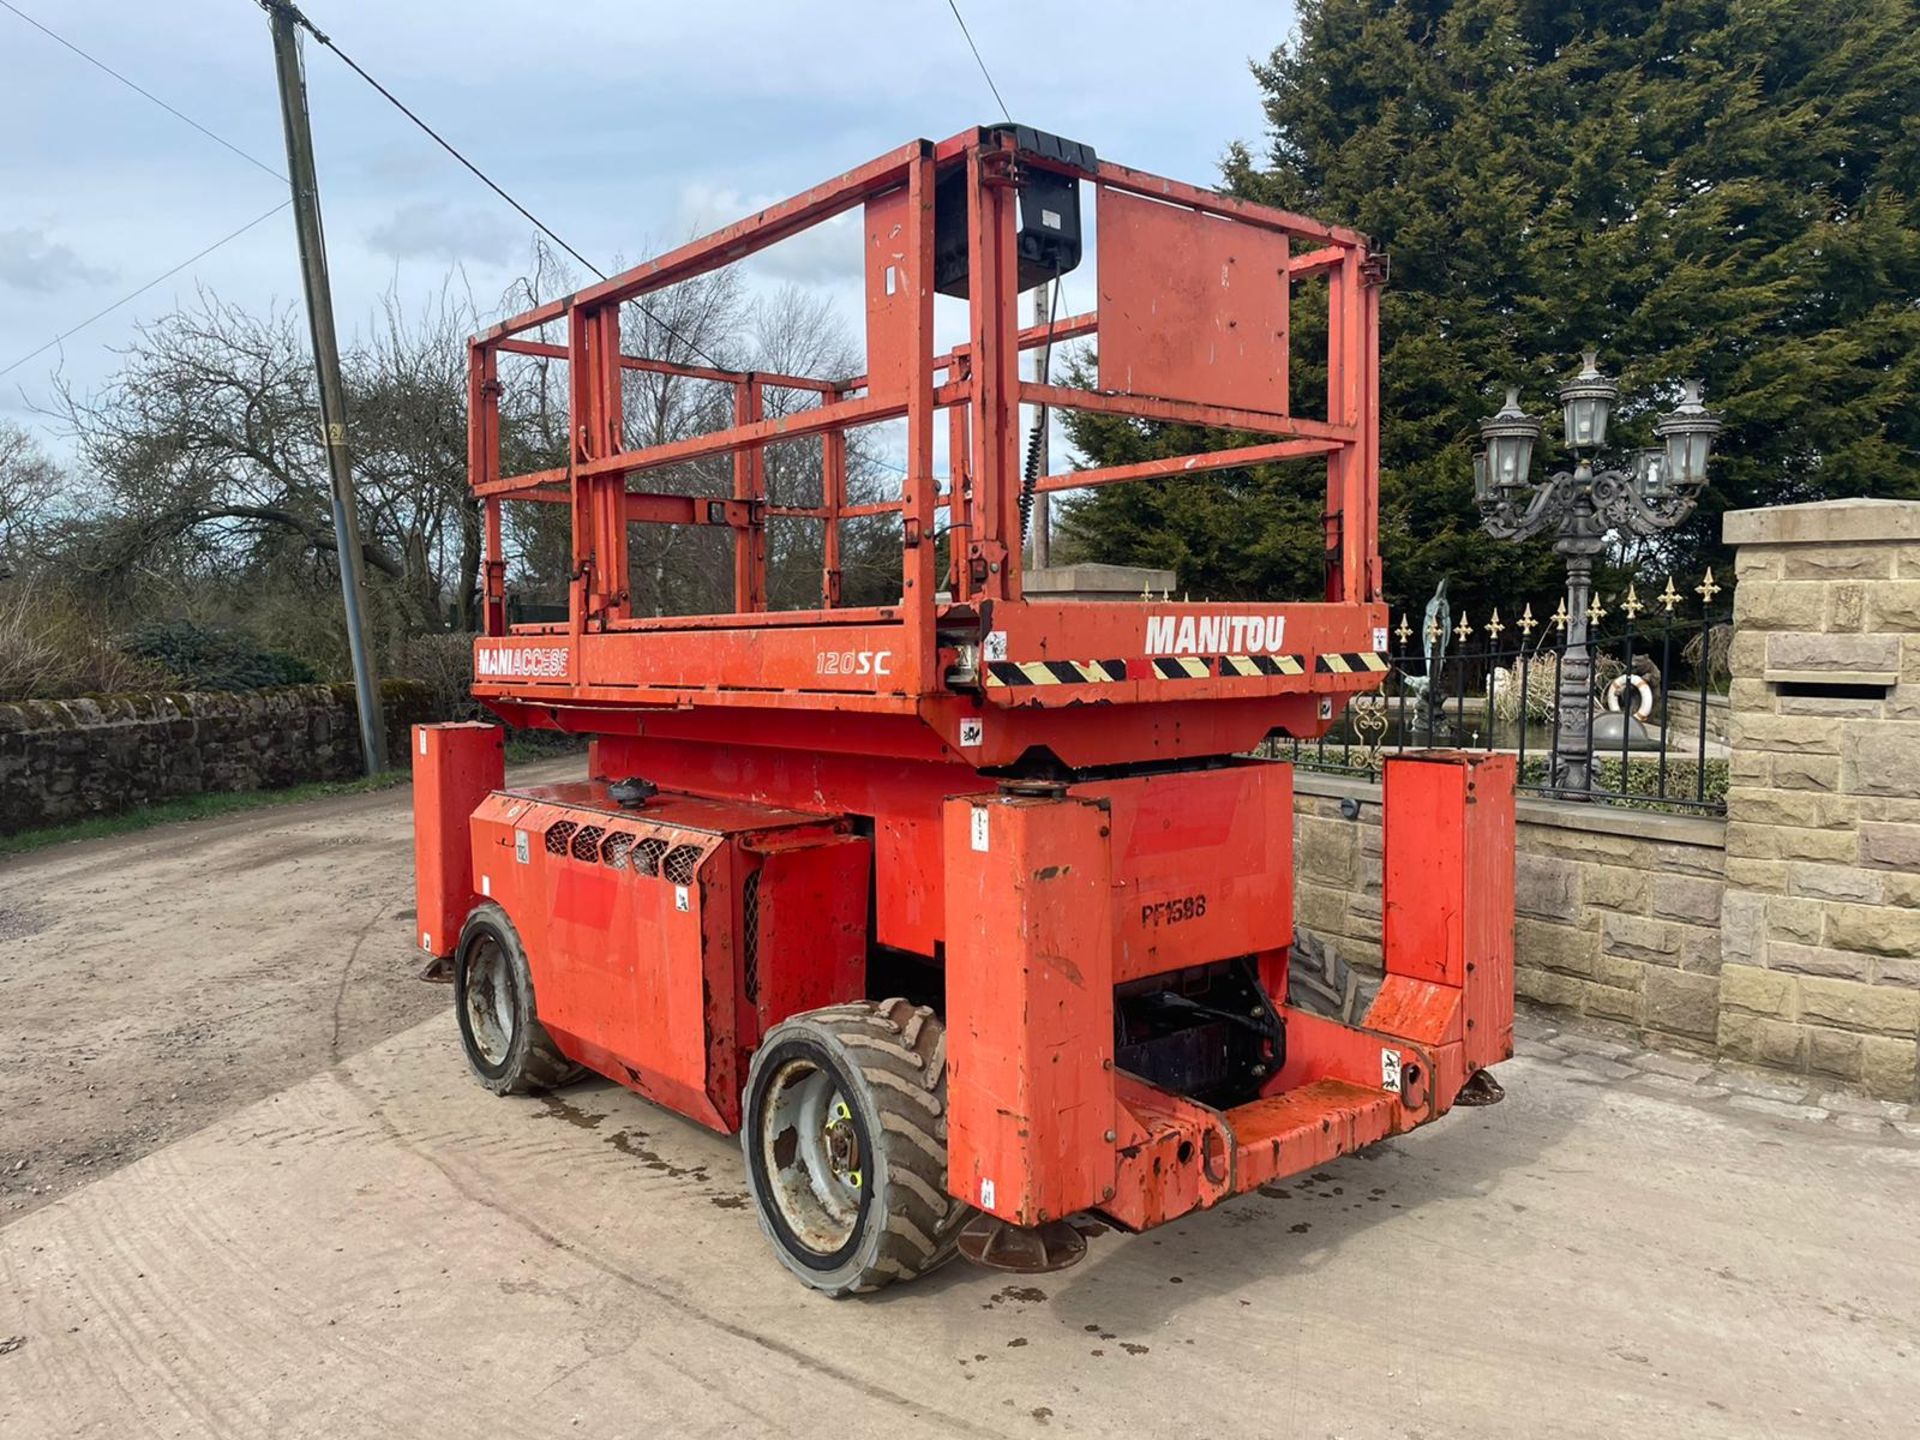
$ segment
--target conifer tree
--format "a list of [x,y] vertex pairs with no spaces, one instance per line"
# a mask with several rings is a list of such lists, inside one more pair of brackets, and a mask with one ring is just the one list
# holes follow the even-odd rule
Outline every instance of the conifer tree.
[[[1382,301],[1383,549],[1396,614],[1450,574],[1456,605],[1512,604],[1554,589],[1559,571],[1544,542],[1521,550],[1481,534],[1471,499],[1471,450],[1504,382],[1521,382],[1529,411],[1550,420],[1540,465],[1562,463],[1553,390],[1589,344],[1623,383],[1622,437],[1645,444],[1684,376],[1704,376],[1709,402],[1727,421],[1697,517],[1665,544],[1676,567],[1720,563],[1719,516],[1728,509],[1840,496],[1920,497],[1920,4],[1898,0],[1300,0],[1298,36],[1253,67],[1271,130],[1263,154],[1232,146],[1224,168],[1231,191],[1358,228],[1392,256],[1392,279]],[[1319,582],[1319,494],[1310,466],[1095,491],[1072,512],[1073,532],[1091,558],[1174,564],[1195,594],[1311,596]],[[1166,453],[1197,438],[1094,417],[1076,422],[1072,438],[1100,463]],[[1303,347],[1314,319],[1304,305],[1297,321]],[[1324,383],[1304,366],[1298,384]]]

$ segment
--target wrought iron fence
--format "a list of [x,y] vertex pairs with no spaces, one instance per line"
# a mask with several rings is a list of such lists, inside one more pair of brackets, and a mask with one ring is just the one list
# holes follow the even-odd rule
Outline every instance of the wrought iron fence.
[[[1268,752],[1308,768],[1377,779],[1386,756],[1406,750],[1437,747],[1504,751],[1516,754],[1521,790],[1632,807],[1703,813],[1722,812],[1729,769],[1725,736],[1727,657],[1732,631],[1730,594],[1709,571],[1690,586],[1668,576],[1649,600],[1632,583],[1612,596],[1596,591],[1587,613],[1592,675],[1584,685],[1570,671],[1566,695],[1560,689],[1569,646],[1565,600],[1543,621],[1529,602],[1517,619],[1504,621],[1498,610],[1479,623],[1464,612],[1448,616],[1445,650],[1423,615],[1404,615],[1394,628],[1389,671],[1381,691],[1358,698],[1322,739],[1273,742]],[[1586,785],[1573,784],[1569,757],[1585,757]],[[1576,728],[1583,703],[1591,719],[1584,742]]]

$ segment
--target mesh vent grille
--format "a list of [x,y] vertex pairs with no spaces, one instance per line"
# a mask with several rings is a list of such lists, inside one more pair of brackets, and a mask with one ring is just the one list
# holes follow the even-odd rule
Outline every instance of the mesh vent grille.
[[603,863],[612,867],[623,867],[627,862],[628,856],[634,845],[634,838],[631,834],[616,831],[607,836],[601,847],[601,858]]
[[545,848],[549,854],[564,855],[568,853],[570,841],[577,827],[575,823],[570,821],[560,821],[549,827],[545,833]]
[[579,830],[572,840],[571,853],[575,859],[591,862],[598,860],[599,843],[605,831],[599,826],[588,826]]
[[745,880],[743,890],[743,983],[747,999],[758,1002],[757,956],[759,939],[758,893],[762,871],[756,868]]
[[630,865],[636,873],[649,876],[659,876],[661,859],[669,847],[667,841],[654,837],[648,837],[634,846],[630,858]]
[[691,884],[703,854],[700,845],[686,844],[676,847],[666,854],[661,871],[670,882],[682,885]]

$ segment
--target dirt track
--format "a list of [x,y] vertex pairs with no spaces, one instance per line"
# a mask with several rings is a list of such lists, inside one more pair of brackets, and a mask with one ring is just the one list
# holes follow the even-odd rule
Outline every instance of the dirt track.
[[[445,1008],[449,991],[413,979],[420,963],[412,950],[411,828],[405,790],[317,801],[70,845],[0,861],[0,1130],[0,1225],[253,1101],[274,1093]],[[569,775],[580,761],[546,761],[524,772],[528,777]]]

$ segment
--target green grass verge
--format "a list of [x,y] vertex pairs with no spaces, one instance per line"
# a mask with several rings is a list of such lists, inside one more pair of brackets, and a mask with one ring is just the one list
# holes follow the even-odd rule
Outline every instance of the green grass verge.
[[248,810],[278,806],[330,796],[359,794],[399,787],[410,783],[410,772],[403,768],[372,777],[349,781],[312,782],[279,789],[231,792],[211,792],[160,802],[120,814],[102,816],[0,836],[0,855],[20,854],[70,842],[125,834],[175,822],[205,819]]
[[545,731],[510,732],[505,744],[505,758],[508,765],[548,760],[571,754],[585,755],[586,750],[585,738],[572,735],[559,735]]

